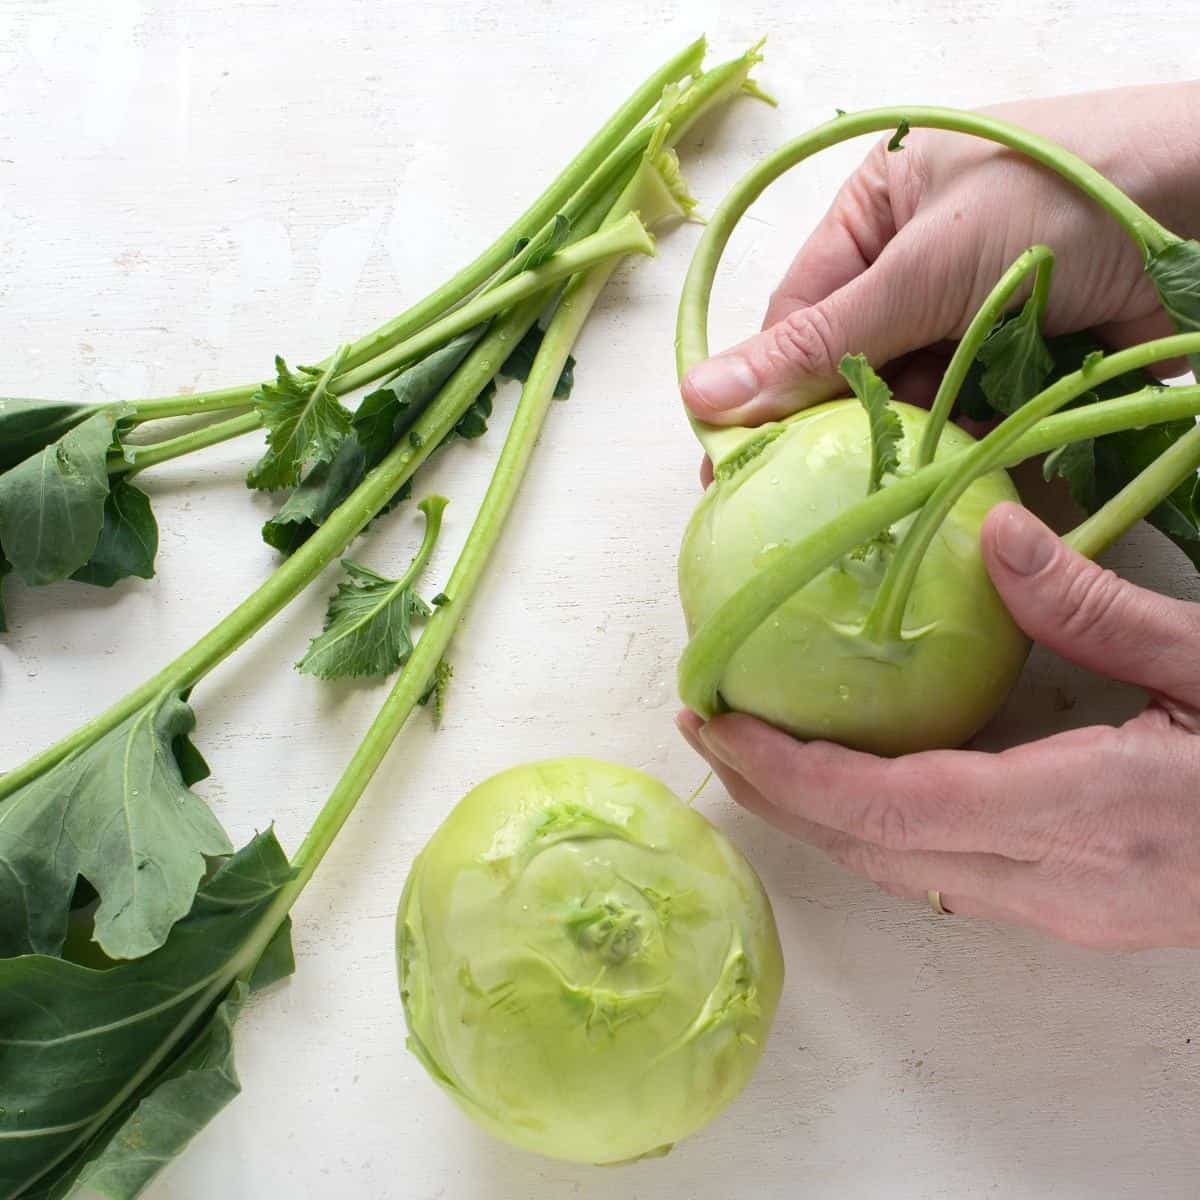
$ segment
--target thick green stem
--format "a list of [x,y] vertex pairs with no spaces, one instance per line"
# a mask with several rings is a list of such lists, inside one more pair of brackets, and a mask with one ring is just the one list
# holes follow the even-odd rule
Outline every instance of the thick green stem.
[[139,424],[152,420],[201,415],[249,407],[260,385],[256,383],[194,394],[135,400],[128,403],[127,407],[131,410],[130,419]]
[[109,460],[108,469],[110,476],[125,474],[131,475],[152,466],[181,457],[190,453],[243,435],[261,427],[261,418],[255,410],[223,421],[213,423],[177,436],[157,442],[140,445],[125,445],[122,452],[113,454]]
[[1034,246],[1019,256],[1003,275],[975,315],[957,346],[943,376],[930,410],[930,417],[918,449],[917,466],[925,466],[934,460],[942,432],[949,418],[967,375],[985,339],[1003,316],[1013,296],[1031,271],[1036,271],[1030,304],[1037,315],[1037,326],[1041,329],[1054,263],[1054,253],[1046,246]]
[[488,289],[452,312],[359,367],[341,372],[332,384],[331,391],[338,395],[350,393],[383,376],[420,359],[435,349],[532,295],[546,293],[555,284],[608,258],[634,252],[653,254],[653,240],[637,217],[631,213],[622,220],[561,249],[543,264]]
[[[795,544],[784,545],[770,552],[763,567],[746,582],[694,633],[679,663],[679,690],[684,702],[707,719],[720,710],[719,686],[728,663],[739,647],[781,604],[841,558],[942,493],[942,499],[952,491],[959,494],[979,475],[1084,437],[1155,423],[1157,418],[1147,419],[1149,393],[1145,392],[1039,421],[1037,409],[1029,420],[1030,406],[1037,404],[1043,415],[1107,380],[1167,358],[1200,350],[1200,333],[1169,337],[1114,354],[1057,382],[964,453],[936,462],[879,490]],[[1117,412],[1128,422],[1112,429],[1096,417],[1101,412]],[[1164,397],[1164,419],[1177,419],[1188,405],[1171,406]],[[1200,391],[1181,388],[1192,405]]]
[[[676,333],[677,366],[680,379],[694,365],[708,357],[707,321],[712,287],[719,260],[737,223],[752,204],[774,180],[815,153],[860,135],[894,129],[903,125],[957,131],[990,140],[1017,150],[1052,170],[1075,185],[1108,212],[1125,228],[1145,256],[1179,240],[1086,162],[1048,140],[1013,125],[981,114],[936,107],[881,108],[839,116],[775,151],[744,176],[729,193],[708,224],[694,254],[681,296]],[[696,435],[716,467],[761,435],[760,430],[709,426],[692,419]]]
[[1134,479],[1086,520],[1065,536],[1064,541],[1086,556],[1094,558],[1104,551],[1130,528],[1149,513],[1187,479],[1194,478],[1200,465],[1200,425],[1182,436]]
[[895,554],[864,624],[863,637],[882,646],[902,639],[903,616],[914,583],[928,547],[959,498],[976,479],[1001,465],[1007,450],[1040,420],[1098,385],[1127,371],[1143,368],[1169,357],[1174,351],[1166,348],[1189,342],[1200,346],[1200,335],[1177,335],[1099,359],[1064,377],[1031,399],[966,453],[957,472],[938,487],[911,526]]

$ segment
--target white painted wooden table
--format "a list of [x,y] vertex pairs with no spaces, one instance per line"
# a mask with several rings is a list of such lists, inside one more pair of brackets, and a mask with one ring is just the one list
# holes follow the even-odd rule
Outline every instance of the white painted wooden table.
[[[659,259],[622,272],[584,335],[575,396],[556,410],[489,580],[454,650],[457,671],[442,732],[414,720],[296,911],[297,976],[253,1003],[237,1031],[244,1093],[150,1189],[159,1200],[299,1198],[756,1200],[760,1198],[1193,1197],[1200,1193],[1200,959],[1180,952],[1104,958],[1010,929],[943,919],[886,897],[746,818],[713,786],[701,805],[750,855],[775,901],[790,975],[771,1049],[752,1087],[710,1130],[666,1159],[608,1171],[555,1165],[492,1143],[457,1113],[407,1053],[393,972],[392,915],[410,860],[452,803],[482,776],[521,760],[578,751],[623,760],[690,792],[703,772],[672,729],[674,664],[684,638],[672,580],[678,537],[697,495],[696,457],[674,392],[671,345],[674,300],[696,232],[685,228],[664,242]],[[909,100],[961,105],[1192,73],[1200,18],[1192,7],[1139,0],[864,0],[845,6],[801,0],[609,0],[605,4],[473,2],[0,0],[0,391],[103,399],[211,386],[262,376],[275,352],[311,357],[401,308],[492,238],[647,71],[704,28],[724,53],[770,32],[765,80],[784,102],[778,112],[746,102],[686,154],[695,191],[709,203],[766,148],[841,108]],[[0,647],[0,766],[14,763],[72,727],[192,641],[272,567],[256,529],[269,508],[241,486],[250,444],[238,443],[148,476],[164,531],[158,579],[112,590],[9,588],[13,632]],[[383,695],[383,688],[322,686],[289,670],[319,622],[330,579],[198,691],[199,740],[215,771],[202,789],[237,842],[273,819],[285,845],[295,846]],[[755,327],[771,283],[865,145],[830,154],[775,189],[740,231],[719,288],[717,343]],[[993,742],[1132,712],[1139,697],[1037,656]],[[446,567],[484,484],[497,437],[449,453],[429,478],[454,499],[435,575]],[[1180,559],[1149,533],[1131,538],[1111,561],[1142,582],[1196,596]],[[386,571],[405,559],[418,526],[410,506],[355,551]]]

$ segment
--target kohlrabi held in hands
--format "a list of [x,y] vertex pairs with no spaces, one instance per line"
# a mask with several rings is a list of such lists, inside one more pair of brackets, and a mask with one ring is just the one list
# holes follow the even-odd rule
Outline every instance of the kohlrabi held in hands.
[[719,831],[657,781],[639,772],[584,757],[522,765],[483,782],[458,804],[413,864],[397,917],[397,962],[413,1053],[462,1108],[495,1136],[542,1155],[587,1163],[615,1163],[663,1152],[704,1125],[743,1089],[761,1055],[780,993],[784,967],[770,904],[751,868]]
[[[705,718],[727,708],[752,713],[803,738],[831,740],[876,753],[895,754],[962,744],[993,716],[1020,672],[1028,647],[988,580],[979,548],[979,529],[991,505],[1017,496],[1003,469],[1041,452],[1093,515],[1068,538],[1083,552],[1095,555],[1141,517],[1148,517],[1197,559],[1200,535],[1194,491],[1200,456],[1200,387],[1165,388],[1148,381],[1143,369],[1167,357],[1200,353],[1200,245],[1173,236],[1085,163],[1046,140],[989,117],[946,109],[916,108],[842,114],[767,157],[735,187],[709,223],[694,257],[681,300],[677,336],[679,375],[707,356],[707,309],[717,263],[736,223],[771,181],[815,152],[857,134],[895,129],[889,148],[900,152],[909,127],[928,126],[988,138],[1027,154],[1078,186],[1120,222],[1144,253],[1147,270],[1181,333],[1106,357],[1070,338],[1049,345],[1040,334],[1054,259],[1048,247],[1032,247],[1005,272],[960,341],[929,412],[892,402],[888,388],[861,356],[846,355],[840,368],[854,399],[833,401],[755,429],[693,425],[714,466],[714,480],[685,533],[679,568],[680,590],[691,639],[679,667],[683,700]],[[979,443],[947,422],[955,405],[970,394],[1007,418]],[[1006,309],[1031,275],[1033,292],[1018,312],[1006,318]]]

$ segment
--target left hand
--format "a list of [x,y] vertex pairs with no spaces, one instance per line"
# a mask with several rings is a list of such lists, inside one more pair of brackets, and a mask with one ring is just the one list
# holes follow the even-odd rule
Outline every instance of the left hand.
[[1143,713],[1120,727],[1094,725],[995,754],[968,750],[931,751],[889,760],[822,742],[802,743],[752,717],[732,713],[704,723],[691,711],[680,716],[682,734],[707,759],[737,802],[898,896],[924,900],[928,889],[938,889],[946,908],[956,914],[1010,921],[1096,948],[1200,947],[1200,679],[1200,605],[1170,599],[1124,581],[1072,551],[1026,509],[1007,503],[991,511],[982,531],[982,548],[990,576],[1016,621],[1035,640],[1079,665],[1147,689],[1151,700]]

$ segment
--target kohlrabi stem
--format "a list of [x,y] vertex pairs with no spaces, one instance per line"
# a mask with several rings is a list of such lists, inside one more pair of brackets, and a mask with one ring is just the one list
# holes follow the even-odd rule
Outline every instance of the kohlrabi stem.
[[338,373],[330,389],[335,395],[347,394],[389,373],[412,363],[453,339],[532,295],[547,292],[553,285],[610,257],[634,252],[653,253],[653,241],[636,215],[629,213],[624,219],[560,249],[544,263],[484,291],[460,307],[358,367]]
[[[902,128],[933,128],[973,135],[1016,149],[1070,181],[1121,223],[1146,257],[1179,240],[1090,165],[1053,142],[996,118],[954,109],[916,106],[886,108],[843,114],[788,143],[761,161],[734,186],[708,223],[695,251],[681,295],[676,332],[677,370],[681,379],[692,366],[708,357],[707,322],[712,288],[719,260],[738,221],[769,184],[796,165],[820,151],[860,135]],[[715,467],[761,435],[754,429],[712,427],[692,419],[696,434]]]
[[261,417],[255,410],[220,422],[216,422],[158,442],[142,444],[124,444],[122,451],[110,456],[108,467],[110,476],[123,474],[130,475],[155,465],[184,456],[194,451],[218,444],[252,431],[261,427]]
[[[1164,359],[1200,351],[1200,333],[1169,337],[1114,354],[1058,381],[968,450],[954,457],[938,460],[909,476],[901,477],[861,501],[797,543],[782,545],[767,555],[765,565],[718,608],[691,637],[679,663],[679,691],[685,703],[707,719],[720,711],[720,683],[730,659],[746,639],[785,601],[838,560],[922,506],[934,493],[948,485],[960,493],[979,475],[1078,439],[1156,423],[1160,412],[1148,403],[1153,394],[1161,397],[1163,419],[1178,419],[1200,401],[1200,386],[1157,392],[1152,389],[1037,421],[1020,420],[1033,403],[1059,407],[1102,382]],[[1172,404],[1170,398],[1175,390],[1188,393],[1187,403]],[[1118,413],[1120,425],[1103,417]]]
[[967,488],[978,478],[1001,465],[1007,450],[1040,420],[1091,389],[1128,371],[1146,367],[1169,357],[1175,351],[1165,348],[1191,341],[1200,347],[1200,335],[1178,335],[1140,345],[1111,356],[1098,355],[1079,370],[1065,376],[1023,405],[962,456],[957,470],[932,494],[898,546],[863,626],[863,636],[881,646],[898,642],[902,637],[903,617],[912,588],[928,547],[942,524]]
[[950,416],[963,384],[983,342],[1005,313],[1011,299],[1031,271],[1036,271],[1032,293],[1028,302],[1040,330],[1048,296],[1054,261],[1054,254],[1047,246],[1034,246],[1020,255],[1002,276],[973,318],[958,344],[943,376],[930,410],[930,417],[919,445],[916,466],[924,466],[933,461],[942,432]]
[[278,911],[277,924],[312,875],[409,716],[427,690],[457,628],[502,531],[533,452],[567,356],[615,265],[607,262],[570,282],[549,324],[526,383],[484,500],[444,591],[448,599],[429,617],[413,652],[381,710],[292,861],[296,875],[281,890],[271,911]]
[[1173,387],[1151,386],[1130,394],[1057,413],[1039,422],[1019,439],[1006,456],[1003,466],[1008,467],[1074,442],[1101,437],[1113,433],[1200,416],[1200,384]]
[[1128,484],[1087,519],[1064,537],[1065,542],[1087,557],[1095,558],[1156,507],[1182,483],[1195,476],[1200,464],[1200,426],[1195,426],[1175,442]]
[[128,402],[129,418],[136,423],[168,418],[203,415],[232,409],[247,408],[253,403],[253,396],[260,386],[256,383],[241,386],[185,395],[136,400]]
[[[484,282],[510,258],[519,239],[533,237],[571,196],[583,188],[596,168],[627,138],[659,101],[665,87],[699,72],[707,44],[702,36],[654,72],[613,115],[532,205],[503,233],[471,263],[425,298],[377,329],[352,343],[347,365],[353,368],[381,353],[454,307]],[[135,421],[203,413],[249,406],[260,384],[256,383],[191,395],[150,398],[132,401]]]

